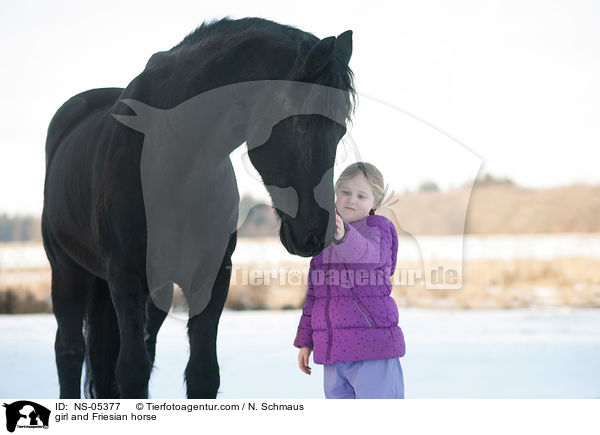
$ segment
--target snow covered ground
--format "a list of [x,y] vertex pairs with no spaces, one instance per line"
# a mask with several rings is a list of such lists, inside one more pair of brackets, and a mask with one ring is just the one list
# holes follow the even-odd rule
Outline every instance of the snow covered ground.
[[[464,235],[464,246],[462,235],[431,236],[419,235],[414,240],[410,237],[400,238],[398,257],[400,261],[411,261],[439,259],[452,260],[465,260],[504,259],[508,260],[521,258],[546,259],[574,257],[578,256],[596,258],[600,258],[600,234],[592,233],[567,233],[563,234],[486,235]],[[257,239],[239,238],[232,260],[235,265],[252,264],[262,264],[266,266],[280,265],[284,262],[308,265],[309,259],[290,255],[277,238],[261,238]],[[0,269],[31,268],[40,268],[49,267],[45,252],[41,243],[0,243]]]
[[[404,309],[400,311],[400,324],[406,337],[407,353],[401,360],[405,378],[406,398],[600,398],[600,309],[553,308],[540,310],[449,311],[418,309]],[[313,375],[307,376],[297,368],[297,349],[291,346],[301,311],[252,311],[240,312],[225,310],[220,321],[218,347],[221,381],[219,398],[322,398],[322,366],[313,364]],[[56,324],[52,314],[0,315],[0,398],[58,398],[58,384],[54,360],[53,347]],[[182,314],[174,313],[167,318],[158,338],[157,357],[149,391],[154,398],[185,398],[183,374],[188,354],[185,321]]]

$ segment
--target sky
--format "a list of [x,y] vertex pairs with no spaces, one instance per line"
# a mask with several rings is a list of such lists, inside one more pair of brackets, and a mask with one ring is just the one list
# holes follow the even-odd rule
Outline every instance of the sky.
[[[6,1],[0,3],[0,84],[3,103],[0,107],[0,213],[41,214],[43,199],[45,134],[52,115],[69,97],[88,89],[126,85],[142,71],[152,53],[171,48],[203,22],[215,18],[257,16],[297,27],[323,38],[353,30],[353,54],[349,65],[355,73],[359,102],[353,125],[337,149],[336,174],[348,164],[361,159],[375,164],[396,193],[415,188],[426,179],[436,182],[443,189],[451,189],[485,172],[509,178],[526,187],[541,188],[576,183],[600,183],[597,167],[600,128],[600,3],[589,1],[426,1],[364,2],[340,1],[267,2],[123,1],[84,2],[60,1]],[[267,193],[241,146],[231,155],[241,195],[248,193],[266,201]]]

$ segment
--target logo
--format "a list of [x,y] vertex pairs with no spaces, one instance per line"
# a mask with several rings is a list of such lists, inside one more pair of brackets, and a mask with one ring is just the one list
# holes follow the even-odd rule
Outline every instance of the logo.
[[[300,256],[302,251],[293,246],[300,240],[313,250],[316,232],[308,239],[301,229],[291,230],[304,222],[312,222],[310,214],[321,208],[333,216],[334,186],[334,171],[342,162],[363,161],[350,134],[334,161],[324,160],[327,164],[310,166],[319,159],[310,152],[320,152],[309,132],[316,133],[292,117],[318,115],[345,127],[353,97],[347,91],[306,82],[279,80],[258,80],[227,85],[199,94],[169,109],[157,108],[133,99],[119,99],[135,115],[127,114],[121,106],[112,116],[123,125],[144,134],[140,163],[140,172],[147,226],[146,265],[148,287],[155,306],[166,312],[170,311],[173,299],[173,282],[181,288],[187,303],[190,318],[202,312],[208,304],[232,233],[240,228],[238,183],[230,155],[245,142],[248,151],[245,155],[244,166],[258,183],[265,186],[271,198],[273,207],[289,217],[288,222],[281,221],[280,239],[288,251]],[[373,116],[382,124],[410,126],[414,134],[401,138],[393,137],[394,129],[380,138],[392,148],[402,148],[402,167],[396,165],[395,170],[404,174],[404,180],[430,174],[434,178],[442,175],[449,180],[467,180],[466,188],[456,201],[456,230],[463,231],[473,181],[481,166],[482,160],[452,137],[432,125],[405,111],[373,100],[367,102]],[[420,236],[420,222],[413,220],[410,206],[382,213],[411,238],[409,250],[420,254],[422,266],[406,271],[407,281],[424,282],[426,289],[460,289],[462,285],[462,265],[463,239],[461,234],[448,243],[449,259],[443,261],[427,236]],[[282,177],[276,160],[290,155],[297,164],[285,168],[293,173]],[[332,241],[335,219],[329,218],[322,243],[325,247]],[[291,185],[292,180],[308,177],[304,173],[313,173],[310,183]],[[440,212],[431,206],[429,214],[434,222]],[[265,146],[252,162],[250,151]],[[322,137],[336,138],[339,131]],[[372,140],[372,132],[365,132],[367,139]]]
[[14,432],[16,428],[42,428],[47,429],[49,424],[50,410],[34,402],[24,400],[2,405],[6,408],[6,427],[9,432]]

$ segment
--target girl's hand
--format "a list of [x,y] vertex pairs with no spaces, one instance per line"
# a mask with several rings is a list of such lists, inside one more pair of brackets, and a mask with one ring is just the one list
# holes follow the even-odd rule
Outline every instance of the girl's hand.
[[307,347],[302,347],[300,350],[298,357],[298,363],[300,370],[309,375],[311,374],[311,369],[308,365],[309,357],[311,353],[312,349],[311,349]]
[[345,230],[344,223],[340,215],[336,213],[336,231],[334,236],[335,240],[340,240],[344,237],[345,233]]

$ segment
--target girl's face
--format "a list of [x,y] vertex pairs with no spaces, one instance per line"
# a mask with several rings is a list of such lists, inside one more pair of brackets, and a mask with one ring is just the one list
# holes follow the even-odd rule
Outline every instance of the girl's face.
[[336,205],[338,212],[345,222],[353,222],[361,219],[369,215],[370,210],[375,207],[375,199],[371,188],[366,178],[362,174],[358,174],[351,178],[341,183],[336,194]]

